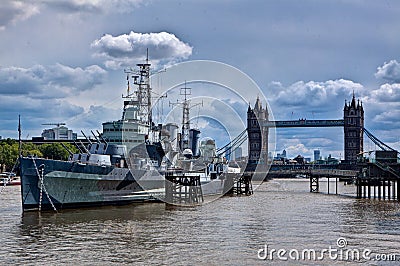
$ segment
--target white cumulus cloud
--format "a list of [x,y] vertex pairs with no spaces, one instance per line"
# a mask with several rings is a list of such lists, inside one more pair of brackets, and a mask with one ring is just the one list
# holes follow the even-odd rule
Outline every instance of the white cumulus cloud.
[[146,49],[149,49],[149,56],[153,64],[157,64],[160,62],[167,63],[171,63],[186,59],[192,54],[192,47],[188,44],[181,41],[173,34],[165,32],[153,33],[137,33],[132,31],[128,34],[123,34],[118,36],[114,36],[107,34],[92,42],[91,47],[96,50],[94,56],[104,59],[107,67],[115,69],[134,65],[139,61],[145,59],[146,55]]
[[381,79],[388,81],[390,83],[400,83],[400,63],[395,60],[390,60],[392,61],[386,62],[381,66],[377,68],[377,72],[375,73],[375,77]]
[[391,84],[386,84],[388,83],[381,85],[379,89],[371,91],[371,98],[375,100],[375,101],[384,102],[400,102],[400,85],[399,83]]
[[301,81],[296,82],[288,86],[284,86],[281,82],[273,82],[268,85],[265,94],[271,105],[273,115],[278,119],[295,119],[302,118],[313,119],[328,118],[335,119],[341,114],[345,99],[350,100],[353,90],[357,96],[367,93],[362,85],[351,80],[339,79],[337,80],[330,80],[322,82],[312,81],[307,82]]
[[280,82],[275,82],[271,84],[271,90],[276,92],[277,97],[271,96],[281,104],[294,105],[305,105],[313,107],[318,106],[323,106],[333,99],[338,97],[342,99],[354,90],[362,90],[363,86],[350,80],[339,79],[337,80],[329,80],[324,82],[308,81],[310,82],[299,81],[285,88]]
[[296,155],[294,154],[302,155],[306,154],[310,152],[303,143],[296,143],[298,144],[288,146],[286,149],[286,152],[289,154]]

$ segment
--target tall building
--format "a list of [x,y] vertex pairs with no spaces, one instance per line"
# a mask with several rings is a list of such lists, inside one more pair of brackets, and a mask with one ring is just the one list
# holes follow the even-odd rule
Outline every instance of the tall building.
[[279,160],[286,159],[287,157],[286,151],[285,149],[281,152],[283,153],[277,153],[276,157],[274,157],[275,160]]
[[50,129],[44,129],[41,135],[45,140],[76,140],[77,138],[77,133],[75,133],[71,130],[64,126],[60,126]]
[[234,159],[237,159],[242,157],[243,156],[242,153],[242,147],[238,147],[234,152]]
[[321,156],[320,154],[320,150],[314,150],[314,162],[318,162],[316,161],[320,160]]
[[364,112],[362,104],[358,99],[357,104],[353,91],[353,95],[351,103],[347,104],[345,101],[344,112],[344,146],[345,156],[344,158],[346,163],[356,163],[358,155],[363,152],[363,138],[364,116]]

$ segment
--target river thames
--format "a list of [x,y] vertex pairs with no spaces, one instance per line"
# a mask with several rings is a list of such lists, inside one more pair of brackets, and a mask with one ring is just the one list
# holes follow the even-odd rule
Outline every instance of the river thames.
[[58,213],[50,212],[39,214],[35,212],[21,213],[20,186],[6,187],[0,195],[0,264],[5,265],[205,265],[266,265],[270,264],[291,265],[359,265],[363,263],[369,265],[398,265],[400,258],[400,203],[374,200],[358,199],[349,196],[355,191],[355,187],[339,184],[339,193],[347,195],[343,196],[310,193],[308,179],[279,179],[269,181],[260,185],[251,197],[225,197],[204,205],[191,208],[168,208],[162,203],[136,204],[125,206],[70,210],[64,210]]

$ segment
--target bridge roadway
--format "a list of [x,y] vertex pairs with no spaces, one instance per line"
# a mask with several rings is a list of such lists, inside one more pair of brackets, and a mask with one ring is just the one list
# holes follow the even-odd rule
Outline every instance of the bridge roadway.
[[261,126],[266,127],[284,128],[295,127],[343,127],[344,125],[344,121],[343,119],[333,120],[314,120],[300,119],[298,120],[274,121],[261,121]]

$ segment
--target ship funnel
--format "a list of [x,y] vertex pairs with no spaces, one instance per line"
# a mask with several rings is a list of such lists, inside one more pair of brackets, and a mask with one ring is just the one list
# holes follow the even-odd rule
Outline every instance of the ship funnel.
[[172,144],[172,149],[176,151],[178,148],[178,128],[179,128],[177,124],[173,123],[168,123],[165,125],[165,129],[169,132],[170,136],[171,146]]
[[199,156],[199,146],[200,130],[196,129],[190,129],[189,132],[189,146],[192,151],[194,157]]

